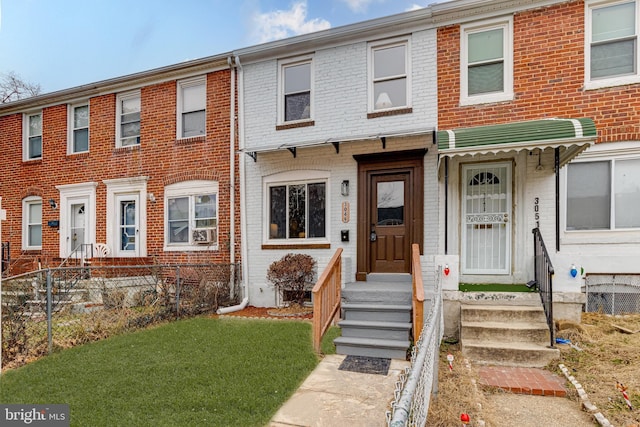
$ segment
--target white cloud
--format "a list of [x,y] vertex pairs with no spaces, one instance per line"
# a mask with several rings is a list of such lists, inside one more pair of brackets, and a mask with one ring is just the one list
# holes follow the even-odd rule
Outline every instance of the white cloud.
[[360,13],[361,12],[366,12],[367,8],[368,8],[369,4],[373,3],[376,0],[342,0],[349,8],[350,9],[354,12]]
[[307,15],[307,0],[294,2],[289,10],[278,10],[271,12],[255,14],[252,20],[254,24],[254,39],[261,43],[284,38],[296,35],[309,33],[330,28],[331,24],[327,21],[319,18],[308,20]]
[[426,6],[422,6],[417,4],[413,4],[406,10],[408,11],[412,11],[424,8]]

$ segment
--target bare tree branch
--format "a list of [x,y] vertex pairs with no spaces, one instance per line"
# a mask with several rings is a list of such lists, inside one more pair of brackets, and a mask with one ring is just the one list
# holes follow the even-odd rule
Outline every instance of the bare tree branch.
[[11,71],[5,74],[0,74],[0,103],[5,103],[14,101],[25,98],[31,97],[40,94],[41,88],[40,84],[35,84],[22,80],[15,72]]

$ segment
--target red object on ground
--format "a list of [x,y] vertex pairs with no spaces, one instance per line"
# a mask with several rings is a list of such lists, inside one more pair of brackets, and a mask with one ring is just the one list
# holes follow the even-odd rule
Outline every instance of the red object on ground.
[[468,414],[464,413],[462,413],[460,418],[463,424],[465,424],[469,422],[470,420],[470,418]]

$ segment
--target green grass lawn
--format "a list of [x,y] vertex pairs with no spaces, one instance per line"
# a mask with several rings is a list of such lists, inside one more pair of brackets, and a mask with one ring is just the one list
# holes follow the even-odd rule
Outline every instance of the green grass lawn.
[[[18,369],[3,373],[0,377],[0,402],[42,404],[66,403],[70,405],[72,426],[264,426],[278,409],[292,394],[318,363],[318,357],[313,351],[311,339],[311,325],[307,322],[255,320],[239,318],[202,318],[174,322],[150,329],[115,337],[59,352]],[[332,339],[339,334],[338,328],[331,328],[323,342],[323,352],[334,353]]]

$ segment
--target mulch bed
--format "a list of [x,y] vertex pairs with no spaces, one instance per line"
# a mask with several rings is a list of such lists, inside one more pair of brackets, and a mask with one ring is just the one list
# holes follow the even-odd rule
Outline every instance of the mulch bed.
[[288,313],[276,314],[275,308],[247,306],[242,310],[222,315],[220,316],[240,317],[253,318],[276,319],[303,320],[313,320],[313,312],[301,313]]

